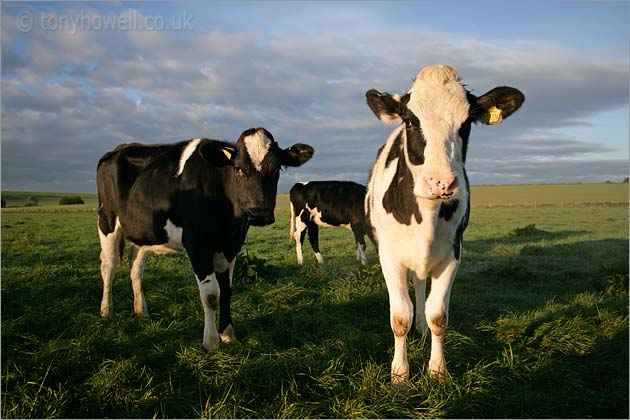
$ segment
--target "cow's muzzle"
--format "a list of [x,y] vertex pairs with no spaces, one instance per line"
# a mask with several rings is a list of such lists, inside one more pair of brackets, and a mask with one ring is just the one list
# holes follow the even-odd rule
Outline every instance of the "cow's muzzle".
[[247,211],[247,215],[249,224],[255,226],[263,226],[271,224],[275,222],[273,210],[262,208],[255,208]]
[[448,200],[453,198],[459,193],[459,185],[458,178],[453,173],[442,176],[423,176],[417,192],[414,191],[420,198]]

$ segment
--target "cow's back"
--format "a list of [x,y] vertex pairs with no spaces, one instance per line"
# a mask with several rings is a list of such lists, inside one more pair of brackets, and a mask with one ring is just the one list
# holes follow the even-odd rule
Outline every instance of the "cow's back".
[[366,187],[360,184],[349,181],[312,181],[307,183],[298,183],[293,186],[290,191],[290,199],[296,209],[309,207],[311,209],[318,208],[322,213],[322,217],[324,221],[328,220],[331,224],[364,223],[364,212],[363,208],[366,191]]

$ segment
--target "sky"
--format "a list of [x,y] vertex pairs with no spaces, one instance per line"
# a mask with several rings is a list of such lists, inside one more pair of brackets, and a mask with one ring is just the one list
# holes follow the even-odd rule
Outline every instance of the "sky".
[[524,92],[526,99],[521,109],[499,126],[473,126],[465,169],[473,185],[621,181],[629,172],[629,97],[628,2],[618,2],[255,2],[166,3],[162,2],[1,2],[1,185],[3,190],[96,192],[95,169],[100,156],[122,142],[166,143],[201,137],[235,141],[249,127],[266,127],[282,147],[304,142],[316,148],[313,159],[300,168],[288,168],[281,177],[278,190],[285,193],[297,181],[336,179],[365,183],[378,150],[395,126],[380,123],[366,105],[365,92],[372,88],[393,94],[407,92],[420,67],[444,63],[456,68],[467,88],[478,96],[497,86],[512,86]]

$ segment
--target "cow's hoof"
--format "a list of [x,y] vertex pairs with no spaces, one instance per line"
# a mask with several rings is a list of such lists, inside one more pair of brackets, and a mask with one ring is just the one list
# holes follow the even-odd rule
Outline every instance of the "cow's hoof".
[[236,343],[238,341],[237,340],[233,326],[230,324],[220,335],[221,342],[228,344]]
[[403,390],[407,389],[407,376],[405,375],[399,375],[392,373],[391,378],[391,384],[393,388],[399,390]]
[[404,387],[409,377],[409,370],[408,366],[400,366],[392,365],[391,374],[391,381],[393,386],[397,388]]
[[433,379],[435,379],[439,381],[443,381],[447,373],[445,368],[445,364],[444,360],[440,360],[437,362],[432,363],[431,359],[429,362],[428,369],[429,373]]
[[391,386],[392,390],[397,391],[405,392],[406,391],[409,389],[409,386],[407,381],[395,382],[392,381]]
[[211,353],[215,351],[219,345],[219,341],[218,336],[217,338],[208,340],[207,342],[202,342],[203,347],[206,352]]
[[150,319],[150,315],[147,310],[146,312],[135,312],[135,315],[140,318]]

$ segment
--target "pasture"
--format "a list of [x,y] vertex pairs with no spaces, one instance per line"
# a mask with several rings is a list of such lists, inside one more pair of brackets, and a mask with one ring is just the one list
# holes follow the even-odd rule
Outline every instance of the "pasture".
[[126,260],[119,266],[114,288],[114,317],[101,320],[99,310],[102,289],[94,197],[84,194],[85,206],[43,206],[32,208],[2,209],[1,416],[5,418],[141,418],[164,417],[280,418],[567,417],[628,418],[628,184],[579,184],[564,186],[485,186],[472,188],[471,222],[465,234],[463,260],[453,287],[445,346],[448,375],[442,382],[430,378],[424,370],[429,357],[430,339],[411,333],[408,346],[411,377],[406,390],[393,389],[388,382],[394,340],[389,324],[387,293],[373,245],[368,243],[369,267],[358,266],[352,232],[340,229],[319,230],[324,266],[317,264],[308,244],[304,246],[305,265],[297,268],[294,243],[289,243],[288,196],[279,196],[275,225],[251,229],[236,266],[232,313],[239,342],[207,355],[201,347],[203,310],[189,263],[184,253],[150,257],[145,270],[145,293],[151,319],[135,318]]

